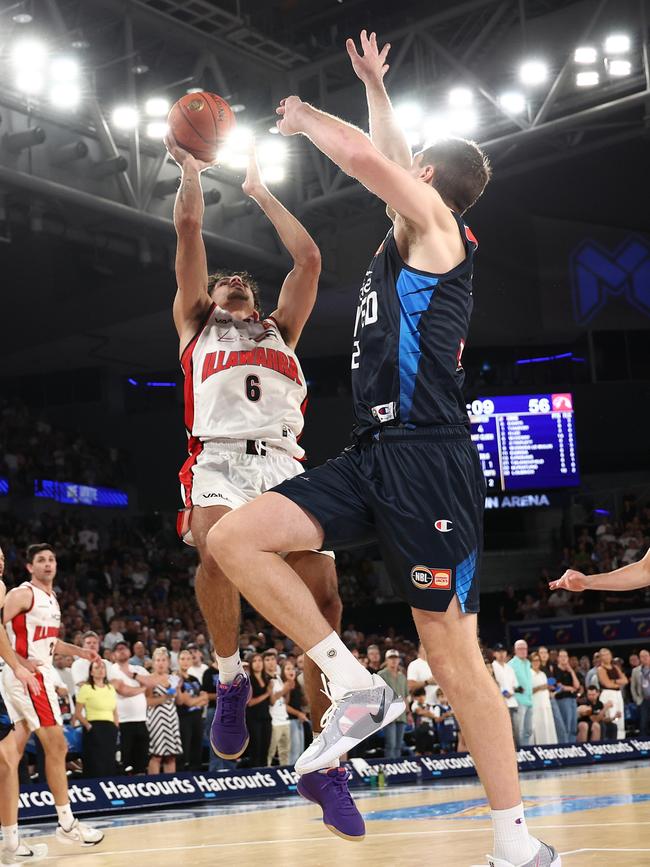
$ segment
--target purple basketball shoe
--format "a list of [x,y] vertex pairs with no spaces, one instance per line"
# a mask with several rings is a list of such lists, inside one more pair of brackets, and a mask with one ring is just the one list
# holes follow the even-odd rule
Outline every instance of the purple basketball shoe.
[[317,771],[301,775],[297,784],[298,793],[308,800],[319,805],[323,811],[323,823],[331,832],[344,839],[352,841],[362,841],[365,837],[365,823],[349,791],[348,782],[350,775],[346,769],[340,767],[321,772]]
[[238,759],[245,751],[249,741],[249,735],[246,724],[246,707],[252,693],[249,677],[244,674],[238,674],[230,684],[219,684],[217,692],[217,700],[215,715],[211,726],[210,737],[211,746],[216,755],[223,759],[230,760]]

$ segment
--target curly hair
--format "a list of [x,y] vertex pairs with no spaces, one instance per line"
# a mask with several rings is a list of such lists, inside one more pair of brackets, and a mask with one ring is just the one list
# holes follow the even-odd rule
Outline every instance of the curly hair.
[[235,276],[239,276],[249,287],[252,293],[254,302],[254,308],[262,317],[262,311],[259,286],[256,280],[247,271],[238,271],[218,270],[208,275],[208,293],[211,297],[214,288],[219,281]]

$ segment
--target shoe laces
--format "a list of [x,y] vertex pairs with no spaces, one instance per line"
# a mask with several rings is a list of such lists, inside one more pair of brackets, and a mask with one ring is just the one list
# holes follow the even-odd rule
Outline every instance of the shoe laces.
[[347,770],[344,776],[338,773],[335,775],[326,774],[332,785],[336,787],[337,791],[337,795],[340,801],[340,806],[349,811],[357,812],[357,808],[347,786],[351,776]]
[[228,685],[228,688],[220,692],[217,705],[219,710],[219,721],[222,725],[227,726],[235,725],[237,721],[237,710],[238,698],[237,689],[241,684],[243,676],[239,674],[232,683]]
[[329,700],[331,704],[325,711],[320,719],[321,733],[325,730],[331,721],[335,712],[339,708],[340,704],[347,696],[349,692],[343,694],[338,699],[334,697],[328,681],[324,674],[321,673],[321,678],[323,685],[323,689],[320,690]]

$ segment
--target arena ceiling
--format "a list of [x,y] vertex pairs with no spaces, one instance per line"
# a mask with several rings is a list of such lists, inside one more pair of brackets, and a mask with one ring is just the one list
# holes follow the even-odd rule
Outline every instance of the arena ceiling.
[[[388,84],[396,104],[417,102],[425,114],[438,115],[450,87],[461,85],[473,91],[477,128],[470,133],[484,144],[495,165],[495,184],[475,220],[514,219],[513,192],[521,208],[551,208],[553,200],[580,219],[594,218],[591,190],[571,186],[577,168],[636,158],[645,146],[650,89],[646,0],[449,0],[396,2],[349,0],[50,0],[0,1],[0,260],[9,279],[3,286],[3,324],[27,321],[36,307],[49,325],[26,344],[20,328],[3,329],[1,353],[5,373],[99,362],[130,367],[137,359],[151,370],[167,366],[174,356],[174,336],[169,323],[174,235],[170,219],[176,173],[158,140],[148,139],[143,122],[128,132],[115,127],[111,114],[120,101],[140,109],[152,95],[174,100],[192,88],[214,89],[240,108],[238,122],[251,128],[259,139],[268,138],[276,102],[291,91],[364,127],[366,120],[363,90],[351,70],[344,49],[345,38],[368,26],[393,44]],[[325,269],[318,311],[302,352],[324,355],[346,351],[357,276],[385,227],[382,206],[304,142],[289,140],[285,180],[274,189],[303,218],[323,248]],[[269,296],[288,264],[261,215],[242,201],[241,170],[225,167],[210,171],[204,185],[213,201],[206,210],[206,244],[216,265],[255,270]],[[25,95],[10,76],[12,47],[25,37],[41,39],[51,54],[73,56],[80,65],[82,98],[76,109],[54,108],[45,94]],[[611,76],[599,51],[600,84],[590,88],[576,88],[573,49],[582,44],[599,45],[612,31],[630,34],[629,75]],[[520,115],[502,109],[500,93],[518,88],[517,69],[525,58],[541,58],[548,64],[548,81],[526,92],[526,110]],[[539,182],[540,176],[555,178],[555,190]],[[611,199],[608,210],[620,209],[622,200]]]

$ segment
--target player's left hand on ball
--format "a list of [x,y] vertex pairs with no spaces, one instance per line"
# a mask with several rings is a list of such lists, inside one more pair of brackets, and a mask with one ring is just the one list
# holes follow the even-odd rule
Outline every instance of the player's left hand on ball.
[[293,95],[281,100],[276,112],[281,118],[277,122],[278,129],[282,135],[294,135],[301,132],[299,116],[305,104],[298,96]]
[[551,590],[564,589],[574,592],[581,592],[587,588],[587,578],[584,574],[572,569],[566,571],[560,579],[550,582],[549,586]]
[[35,696],[41,695],[41,687],[39,682],[35,676],[24,665],[19,665],[14,671],[15,676],[23,686],[26,692],[28,692]]

